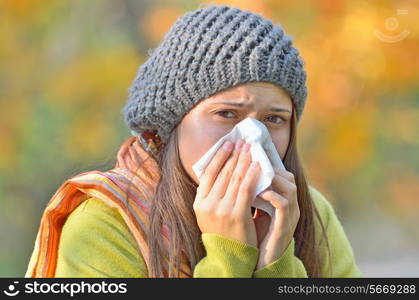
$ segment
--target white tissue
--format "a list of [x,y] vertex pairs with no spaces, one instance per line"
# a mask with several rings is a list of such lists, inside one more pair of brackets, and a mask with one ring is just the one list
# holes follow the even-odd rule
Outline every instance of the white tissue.
[[244,139],[247,143],[251,144],[250,153],[251,153],[252,161],[258,161],[261,169],[261,173],[253,196],[254,200],[250,206],[258,208],[266,212],[273,218],[276,209],[267,201],[263,200],[256,196],[271,186],[272,180],[274,178],[275,174],[273,167],[285,170],[285,168],[272,140],[268,130],[264,124],[253,118],[248,117],[240,122],[233,128],[231,132],[221,138],[191,167],[199,179],[204,172],[207,166],[219,148],[226,139],[234,142],[240,139]]

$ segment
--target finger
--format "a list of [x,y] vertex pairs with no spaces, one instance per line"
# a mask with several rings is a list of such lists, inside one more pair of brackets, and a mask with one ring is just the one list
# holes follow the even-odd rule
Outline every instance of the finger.
[[283,195],[287,197],[292,196],[296,191],[296,185],[292,182],[282,176],[278,175],[275,175],[272,181],[272,186],[273,190],[277,192],[279,194]]
[[234,144],[230,141],[225,141],[221,147],[218,150],[205,169],[204,173],[200,178],[200,182],[197,191],[197,198],[199,199],[206,198],[213,185],[216,178],[219,173],[225,162],[231,154]]
[[282,211],[287,212],[293,215],[296,220],[298,220],[300,216],[300,211],[299,206],[297,201],[292,201],[293,198],[290,199],[283,196],[279,194],[272,190],[266,190],[260,194],[259,195],[259,196],[262,200],[269,201],[274,207],[279,209]]
[[251,145],[246,143],[242,147],[238,161],[229,183],[225,195],[224,199],[228,201],[233,200],[232,205],[236,201],[238,190],[245,176],[251,162],[250,149]]
[[221,200],[224,196],[236,165],[240,154],[241,148],[245,141],[241,139],[236,142],[233,152],[230,156],[218,175],[208,195],[212,199]]
[[254,199],[253,195],[256,187],[259,175],[260,175],[261,169],[258,162],[252,162],[247,170],[245,177],[242,182],[240,186],[238,191],[237,198],[234,208],[241,214],[248,212],[251,204]]
[[275,167],[274,166],[274,170],[275,174],[277,174],[284,177],[288,180],[294,183],[296,182],[294,174],[286,170],[283,170],[279,168]]
[[264,192],[260,193],[258,197],[259,197],[263,200],[270,202],[275,208],[282,210],[286,209],[289,205],[289,200],[276,192],[272,190],[265,190]]

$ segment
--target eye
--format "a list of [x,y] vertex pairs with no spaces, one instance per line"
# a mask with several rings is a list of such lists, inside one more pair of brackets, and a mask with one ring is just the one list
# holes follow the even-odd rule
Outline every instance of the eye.
[[230,114],[230,117],[232,114],[233,118],[235,115],[234,113],[228,110],[220,110],[222,111],[217,111],[216,114],[222,116],[224,118],[230,119],[232,118],[227,116]]
[[[237,116],[232,111],[228,110],[220,110],[215,113],[216,115],[220,115],[222,118],[229,119],[233,119]],[[286,121],[285,118],[282,117],[278,115],[272,115],[267,118],[267,121],[269,121],[273,123],[278,125]]]
[[274,119],[275,120],[276,117],[276,121],[273,122],[276,124],[279,124],[286,121],[285,120],[283,117],[277,115],[273,115],[267,118],[268,119],[269,119],[273,117]]

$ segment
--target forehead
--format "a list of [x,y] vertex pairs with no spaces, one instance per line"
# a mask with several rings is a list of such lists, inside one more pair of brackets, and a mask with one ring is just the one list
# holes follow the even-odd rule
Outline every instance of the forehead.
[[223,100],[227,100],[231,102],[237,102],[252,103],[252,102],[269,105],[279,105],[283,107],[291,109],[292,107],[292,102],[290,97],[288,93],[283,89],[277,85],[272,83],[266,82],[251,82],[249,83],[241,84],[219,92],[207,98],[205,102],[212,104]]

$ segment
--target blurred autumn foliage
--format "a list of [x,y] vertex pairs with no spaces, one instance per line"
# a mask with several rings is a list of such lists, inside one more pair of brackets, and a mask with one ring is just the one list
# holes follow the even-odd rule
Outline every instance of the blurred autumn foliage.
[[[0,199],[2,208],[0,212],[0,276],[23,276],[33,245],[43,209],[54,192],[65,179],[82,171],[96,169],[104,170],[113,166],[115,154],[121,142],[129,136],[119,111],[125,102],[128,88],[139,66],[146,59],[148,49],[156,47],[172,24],[184,13],[206,3],[228,4],[259,13],[284,27],[306,62],[309,95],[298,133],[299,146],[310,182],[322,192],[336,208],[353,242],[357,257],[375,255],[365,243],[366,228],[375,227],[374,217],[394,222],[411,241],[401,250],[418,251],[419,242],[419,50],[418,1],[384,1],[312,0],[285,1],[273,0],[200,1],[184,0],[163,1],[107,0],[0,0]],[[388,242],[376,241],[377,246]]]

